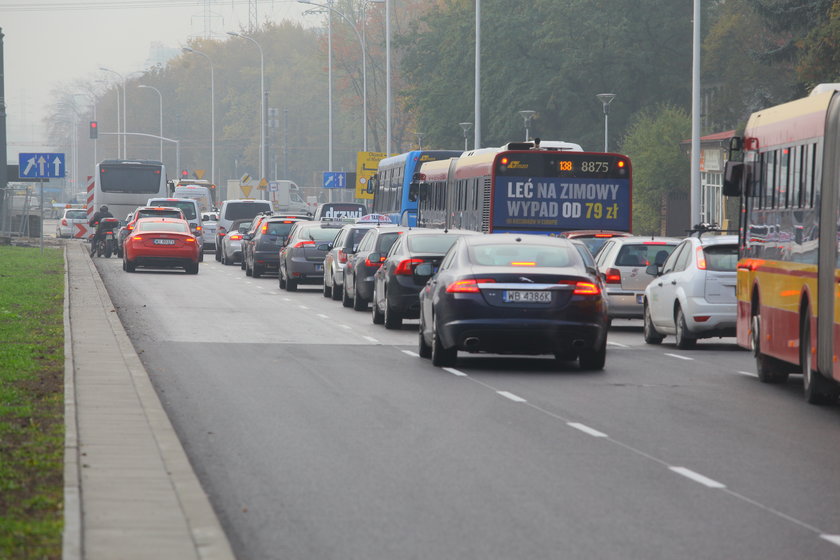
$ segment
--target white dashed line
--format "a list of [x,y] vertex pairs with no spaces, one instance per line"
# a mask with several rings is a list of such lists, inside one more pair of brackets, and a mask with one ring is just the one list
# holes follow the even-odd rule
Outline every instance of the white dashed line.
[[302,305],[297,306],[301,309],[306,310],[310,309],[309,308],[309,307]]
[[515,402],[523,402],[521,403],[528,402],[524,399],[516,395],[506,391],[497,391],[497,394]]
[[758,377],[756,373],[744,371],[737,371],[737,373],[743,375],[751,377],[756,378]]
[[348,325],[343,324],[339,324],[338,326],[345,329],[349,329],[353,328]]
[[444,367],[441,369],[456,376],[468,377],[466,376],[468,375],[456,369],[448,367]]
[[840,546],[840,535],[835,535],[821,534],[820,537],[821,538],[838,546]]
[[574,422],[568,422],[567,425],[578,430],[594,437],[608,437],[607,434],[601,432],[587,426],[583,424]]
[[684,467],[674,467],[672,466],[668,468],[676,473],[710,488],[726,488],[726,486],[718,482]]
[[620,343],[609,341],[606,343],[609,345],[618,347],[623,348],[627,348],[630,346],[623,344]]
[[403,353],[412,357],[420,358],[419,354],[416,353],[411,351],[406,350],[402,350]]
[[693,358],[677,354],[669,353],[665,353],[664,355],[684,360],[691,361],[693,360]]
[[285,298],[282,298],[282,300],[287,302],[291,301],[291,299],[287,297],[283,297]]
[[372,337],[367,336],[363,336],[363,338],[375,344],[378,344],[379,342],[378,340]]
[[321,318],[328,319],[329,317],[327,315],[323,314],[317,314],[317,316]]

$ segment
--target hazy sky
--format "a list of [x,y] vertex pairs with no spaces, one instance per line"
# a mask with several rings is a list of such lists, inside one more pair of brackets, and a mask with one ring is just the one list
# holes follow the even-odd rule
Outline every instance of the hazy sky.
[[[43,123],[47,106],[53,99],[50,92],[59,87],[68,88],[77,80],[117,80],[116,74],[100,71],[100,67],[110,68],[125,75],[145,69],[152,43],[158,42],[168,47],[181,48],[192,37],[203,36],[207,27],[220,39],[231,39],[224,32],[248,27],[248,0],[0,0],[0,26],[4,35],[4,52],[8,150],[8,160],[15,163],[19,152],[53,151],[42,145],[46,135]],[[258,21],[292,19],[298,20],[305,6],[293,0],[257,0]],[[90,102],[80,95],[76,100],[80,107]]]

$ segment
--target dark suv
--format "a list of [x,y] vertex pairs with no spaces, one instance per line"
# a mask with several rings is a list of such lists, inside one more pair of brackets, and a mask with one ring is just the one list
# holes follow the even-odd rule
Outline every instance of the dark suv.
[[446,253],[459,237],[466,235],[480,235],[479,232],[464,230],[412,229],[401,234],[390,250],[385,261],[374,275],[374,289],[372,301],[372,319],[375,324],[384,324],[389,329],[400,329],[403,318],[418,318],[420,309],[419,294],[429,277],[416,275],[415,268],[425,262],[431,262],[435,271]]
[[373,295],[374,274],[386,259],[386,255],[401,233],[408,231],[408,227],[388,226],[369,228],[359,244],[355,253],[349,256],[343,271],[343,297],[351,301],[353,309],[360,311],[365,311]]
[[248,233],[243,236],[243,260],[245,264],[246,275],[258,278],[265,272],[277,272],[279,262],[279,251],[286,240],[293,225],[301,220],[285,217],[260,216],[255,221],[257,225]]

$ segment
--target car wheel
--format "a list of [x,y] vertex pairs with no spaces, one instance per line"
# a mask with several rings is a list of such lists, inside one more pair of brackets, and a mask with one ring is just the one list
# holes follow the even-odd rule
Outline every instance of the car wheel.
[[325,280],[323,286],[323,297],[328,298],[332,297],[333,291],[332,287],[327,286],[326,279]]
[[215,260],[217,261],[221,261],[221,252],[220,248],[217,247],[215,251]]
[[581,369],[586,370],[599,371],[604,369],[606,357],[606,336],[598,348],[588,348],[584,349],[579,352],[579,364]]
[[425,327],[424,322],[421,315],[420,327],[419,327],[418,350],[419,357],[427,359],[432,357],[432,347],[428,344],[426,342],[424,335]]
[[437,367],[450,367],[456,365],[457,361],[457,347],[448,348],[444,348],[441,340],[437,333],[437,329],[433,327],[432,335],[431,356],[432,364]]
[[385,327],[392,330],[401,329],[402,325],[402,317],[399,312],[395,311],[393,307],[389,304],[386,293],[385,301],[384,322]]
[[374,296],[372,300],[372,322],[375,324],[383,324],[384,320],[384,316],[381,312],[377,304],[376,299],[376,295],[374,292]]
[[285,287],[286,291],[291,292],[297,291],[298,287],[298,280],[286,279],[286,285]]
[[198,274],[199,269],[199,265],[197,261],[196,263],[191,263],[185,266],[185,271],[189,274]]
[[359,295],[358,291],[355,291],[353,298],[353,304],[352,306],[354,310],[359,311],[366,311],[368,303],[364,298]]
[[252,274],[251,274],[253,278],[260,278],[263,272],[263,268],[260,266],[255,264],[252,269]]
[[282,272],[282,270],[278,269],[278,278],[279,288],[281,289],[285,289],[286,285],[286,281],[284,276]]
[[229,264],[227,260],[226,256],[224,252],[222,252],[220,259],[221,264],[223,265],[227,265]]
[[675,322],[676,332],[675,336],[676,340],[676,346],[680,349],[690,349],[696,347],[696,338],[691,338],[685,321],[685,317],[681,307],[678,306],[675,316]]
[[759,379],[762,383],[775,384],[787,381],[789,374],[782,362],[764,354],[761,351],[761,319],[760,314],[758,311],[751,317],[751,327],[750,340],[754,356],[756,361],[757,375]]
[[827,379],[819,372],[814,370],[812,360],[810,326],[811,320],[810,313],[806,313],[802,320],[800,343],[800,361],[803,378],[804,393],[806,401],[811,404],[829,404],[837,400],[838,394],[838,386],[833,382]]
[[126,259],[123,261],[124,265],[124,270],[127,272],[131,273],[135,272],[136,268],[136,264]]
[[334,301],[342,301],[343,295],[343,285],[341,288],[333,281],[331,289],[331,296]]
[[246,276],[248,276],[248,277],[252,276],[253,272],[251,267],[247,265],[247,260],[245,266]]
[[643,329],[644,337],[644,341],[648,344],[659,344],[664,340],[664,336],[657,332],[651,320],[649,308],[645,301],[644,312],[644,325]]
[[[353,306],[353,300],[349,296],[343,285],[342,285],[340,289],[341,293],[341,299],[343,307],[349,308]],[[334,293],[338,288],[339,289],[336,285],[333,289]]]
[[118,246],[116,250],[116,255],[118,258],[122,258],[124,253],[123,248]]

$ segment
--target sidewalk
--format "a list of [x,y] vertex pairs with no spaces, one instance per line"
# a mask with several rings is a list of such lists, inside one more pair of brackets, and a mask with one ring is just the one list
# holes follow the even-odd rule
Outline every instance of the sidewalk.
[[123,328],[101,279],[82,243],[68,242],[65,247],[66,278],[65,291],[65,523],[63,541],[63,560],[173,559],[220,560],[234,559],[230,545],[172,427],[147,374]]

